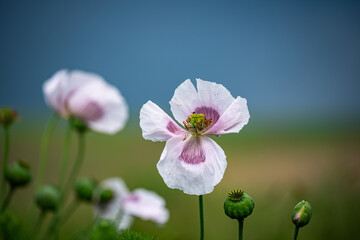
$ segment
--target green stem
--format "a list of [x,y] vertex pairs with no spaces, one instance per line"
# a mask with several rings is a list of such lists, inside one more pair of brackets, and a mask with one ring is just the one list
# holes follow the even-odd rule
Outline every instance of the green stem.
[[243,225],[244,219],[238,219],[239,225],[239,240],[242,240],[243,238]]
[[63,216],[60,223],[63,224],[67,223],[66,222],[72,215],[76,210],[79,205],[79,201],[78,200],[74,200],[67,208],[68,209],[64,210]]
[[59,224],[61,220],[61,213],[62,205],[66,203],[66,200],[69,193],[74,184],[76,178],[82,165],[84,157],[85,147],[85,137],[84,132],[78,132],[78,150],[77,157],[73,166],[69,177],[67,182],[66,182],[61,200],[60,204],[55,217],[54,223],[50,228],[50,229],[54,229],[55,237],[55,239],[58,239],[60,230]]
[[4,137],[5,135],[4,146],[3,162],[2,169],[2,178],[0,196],[0,206],[2,206],[4,195],[5,195],[6,185],[5,173],[7,168],[8,155],[9,151],[9,141],[10,143],[9,128],[6,126],[4,126]]
[[44,132],[42,136],[40,152],[38,169],[37,174],[37,176],[35,186],[35,190],[39,188],[39,187],[43,182],[44,177],[47,164],[47,160],[48,148],[49,142],[55,127],[58,121],[59,117],[55,112],[52,117],[49,120],[47,124]]
[[77,176],[79,172],[83,162],[85,149],[85,137],[84,133],[80,132],[78,132],[78,150],[77,157],[73,166],[68,180],[65,186],[63,198],[63,201],[65,201],[69,192],[73,186]]
[[294,237],[293,235],[293,240],[296,240],[298,235],[299,229],[299,227],[297,226],[295,226]]
[[68,166],[69,153],[71,138],[72,128],[70,122],[69,124],[66,133],[65,138],[63,152],[61,163],[61,169],[59,177],[59,184],[60,190],[62,190],[64,186],[63,187],[66,174],[67,164]]
[[204,224],[203,207],[203,197],[201,194],[199,197],[199,205],[200,221],[200,240],[203,240],[204,238]]
[[35,237],[38,233],[41,227],[45,217],[46,213],[45,211],[41,211],[35,226],[34,225],[33,232],[33,236]]
[[6,209],[8,205],[9,204],[13,194],[15,190],[15,188],[11,186],[10,187],[10,188],[6,197],[4,201],[4,204],[3,204],[1,212],[4,212]]

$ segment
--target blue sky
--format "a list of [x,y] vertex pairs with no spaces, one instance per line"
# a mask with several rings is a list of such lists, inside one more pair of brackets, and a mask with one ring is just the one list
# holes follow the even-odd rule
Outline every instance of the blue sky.
[[294,114],[307,115],[323,113],[337,115],[345,113],[349,115],[360,113],[360,3],[356,1],[75,1],[40,1],[0,1],[0,106],[14,106],[21,111],[48,111],[44,103],[41,88],[42,83],[56,71],[63,68],[80,69],[97,73],[119,88],[129,103],[132,112],[137,112],[143,103],[150,99],[166,109],[176,87],[187,78],[200,78],[221,83],[229,89],[233,95],[247,97],[250,113],[270,115],[283,114]]

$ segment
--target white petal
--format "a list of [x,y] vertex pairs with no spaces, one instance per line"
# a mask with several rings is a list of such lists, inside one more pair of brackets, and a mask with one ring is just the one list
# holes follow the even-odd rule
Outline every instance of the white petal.
[[126,229],[130,228],[133,223],[134,219],[131,215],[127,214],[124,214],[120,220],[120,221],[118,225],[118,229],[123,230],[121,229]]
[[198,108],[200,106],[204,106],[211,107],[217,110],[220,115],[224,113],[227,108],[232,104],[235,99],[231,94],[222,84],[218,84],[214,82],[204,81],[200,79],[196,79],[197,81],[197,86],[199,98],[199,104],[197,104]]
[[154,192],[143,189],[137,189],[125,197],[123,201],[123,205],[125,213],[138,217],[144,220],[151,220],[159,224],[164,224],[168,221],[169,217],[169,211],[165,207],[165,203],[164,199]]
[[218,121],[207,131],[206,130],[205,134],[212,135],[220,135],[230,133],[238,133],[248,122],[250,117],[247,105],[247,102],[245,98],[237,97],[236,99],[226,110],[220,117]]
[[225,111],[235,100],[235,99],[230,93],[223,85],[212,82],[204,81],[200,79],[196,79],[197,81],[197,91],[189,79],[187,80],[180,85],[175,91],[174,95],[170,102],[172,112],[176,120],[180,123],[187,119],[188,116],[193,113],[200,113],[204,114],[208,119],[212,119],[212,123],[215,124],[220,117]]
[[171,110],[175,118],[181,125],[184,120],[186,120],[189,115],[193,113],[193,112],[196,107],[196,105],[198,97],[197,92],[194,86],[190,80],[191,79],[186,79],[181,85],[177,87],[172,98],[170,102]]
[[97,201],[94,205],[94,208],[95,216],[101,218],[115,221],[121,212],[122,210],[122,203],[123,197],[127,195],[129,191],[128,190],[123,180],[119,178],[111,178],[102,182],[100,186],[104,188],[112,190],[114,194],[113,198],[108,202],[106,203],[101,204]]
[[218,144],[217,144],[211,139],[205,136],[198,136],[196,139],[192,136],[183,141],[182,136],[169,139],[166,144],[165,148],[157,165],[159,172],[167,186],[170,188],[183,190],[186,194],[200,195],[207,194],[213,191],[214,186],[218,184],[221,180],[225,171],[227,165],[225,153]]
[[96,131],[111,134],[113,134],[123,128],[128,118],[128,107],[123,97],[117,89],[103,81],[93,81],[86,84],[79,88],[68,98],[67,105],[69,111],[71,115],[82,120],[92,129]]
[[181,134],[184,130],[162,110],[159,106],[149,100],[146,104],[144,104],[140,111],[140,125],[142,129],[142,134],[145,139],[155,141],[165,141],[174,136]]
[[60,112],[62,107],[63,107],[61,98],[62,98],[61,94],[61,90],[60,88],[61,82],[67,81],[68,75],[68,74],[67,70],[63,69],[56,72],[51,78],[44,82],[43,87],[43,92],[45,100],[45,101],[49,106],[53,108],[54,111],[59,112]]

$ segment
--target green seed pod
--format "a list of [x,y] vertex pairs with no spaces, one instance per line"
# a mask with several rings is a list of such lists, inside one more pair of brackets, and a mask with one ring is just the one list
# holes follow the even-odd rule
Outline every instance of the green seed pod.
[[306,225],[310,222],[312,215],[312,210],[311,206],[307,201],[303,200],[297,204],[294,208],[292,212],[291,218],[294,224],[298,227],[302,227]]
[[75,189],[76,195],[79,200],[82,200],[87,202],[91,202],[93,198],[93,193],[96,185],[94,180],[90,178],[85,177],[77,180],[75,187]]
[[0,109],[0,124],[4,126],[4,127],[8,127],[9,126],[13,123],[18,119],[18,114],[13,110],[9,108],[2,108],[4,109]]
[[102,189],[101,188],[99,197],[100,203],[105,203],[111,200],[114,196],[114,192],[110,189]]
[[254,202],[252,198],[243,191],[235,190],[230,193],[229,194],[224,203],[224,208],[226,215],[233,219],[241,220],[246,218],[247,217],[253,212],[254,206]]
[[44,211],[54,211],[58,209],[61,196],[59,189],[52,185],[45,185],[38,190],[35,195],[35,199],[36,203],[41,210]]
[[19,161],[9,166],[5,172],[5,177],[6,179],[12,187],[17,187],[24,186],[30,182],[31,180],[31,173],[29,167],[25,162]]

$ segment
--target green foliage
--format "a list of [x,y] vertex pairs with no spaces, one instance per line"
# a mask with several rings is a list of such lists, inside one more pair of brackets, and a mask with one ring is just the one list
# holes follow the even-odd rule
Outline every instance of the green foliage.
[[123,230],[122,232],[121,230],[120,240],[156,240],[156,238],[143,233],[133,232],[135,231],[129,230]]
[[93,225],[90,231],[86,234],[86,233],[81,236],[81,237],[75,239],[98,240],[155,240],[157,239],[146,234],[136,232],[129,230],[124,230],[120,231],[117,229],[117,225],[115,222],[107,220],[102,219],[98,219]]
[[16,240],[23,239],[22,236],[22,232],[24,231],[21,231],[22,227],[21,222],[19,217],[8,211],[5,211],[0,217],[0,240]]

